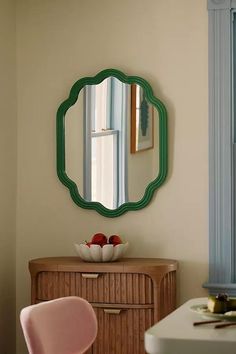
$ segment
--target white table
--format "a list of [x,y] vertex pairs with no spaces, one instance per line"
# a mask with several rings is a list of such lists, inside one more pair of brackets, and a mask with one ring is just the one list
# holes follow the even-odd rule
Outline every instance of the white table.
[[236,354],[236,325],[220,329],[215,329],[213,324],[206,324],[194,327],[193,322],[204,320],[200,315],[190,310],[190,306],[194,305],[207,304],[207,298],[198,298],[190,300],[145,332],[145,349],[148,354]]

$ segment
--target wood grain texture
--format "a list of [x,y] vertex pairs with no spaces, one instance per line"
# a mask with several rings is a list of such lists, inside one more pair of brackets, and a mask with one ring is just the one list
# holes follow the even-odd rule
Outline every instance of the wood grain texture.
[[136,304],[151,304],[154,302],[153,297],[153,289],[151,277],[141,274],[101,273],[97,279],[83,278],[81,273],[71,272],[50,272],[43,271],[38,274],[37,281],[37,288],[36,299],[44,301],[51,300],[57,298],[71,295],[83,297],[90,302],[101,303]]
[[105,314],[102,308],[94,308],[97,316],[99,325],[97,338],[93,346],[93,354],[144,354],[144,333],[153,323],[153,310],[149,309],[128,309],[121,311],[119,315]]
[[[145,330],[174,310],[176,305],[176,278],[177,262],[173,260],[155,259],[125,259],[119,262],[111,263],[85,263],[74,257],[59,257],[33,260],[28,263],[31,275],[31,298],[32,304],[61,297],[73,295],[83,297],[91,303],[96,313],[98,321],[98,333],[97,338],[89,354],[144,354],[144,334]],[[99,276],[91,278],[87,277],[95,273]]]
[[175,309],[176,305],[176,276],[174,272],[171,272],[166,274],[163,278],[161,282],[160,293],[161,302],[160,311],[160,315],[162,319]]

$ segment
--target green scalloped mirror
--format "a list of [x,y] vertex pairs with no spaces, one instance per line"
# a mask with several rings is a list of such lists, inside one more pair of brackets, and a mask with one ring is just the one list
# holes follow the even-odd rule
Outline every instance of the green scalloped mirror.
[[150,201],[156,189],[162,185],[166,177],[167,171],[167,114],[164,104],[153,95],[152,89],[146,80],[136,76],[127,76],[123,73],[114,69],[107,69],[92,77],[86,77],[79,80],[72,87],[69,96],[59,107],[57,113],[57,173],[60,180],[69,190],[73,200],[78,206],[88,209],[94,209],[102,215],[108,217],[116,217],[130,210],[138,210],[146,206]]

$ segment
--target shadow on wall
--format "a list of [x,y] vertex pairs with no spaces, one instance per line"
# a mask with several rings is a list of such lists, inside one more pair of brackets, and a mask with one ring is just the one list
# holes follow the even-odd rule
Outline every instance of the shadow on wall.
[[12,324],[14,324],[16,319],[15,316],[15,294],[8,291],[12,288],[12,283],[9,277],[8,271],[5,271],[0,278],[0,282],[5,285],[1,288],[0,305],[0,354],[11,353],[15,353],[16,350],[15,345],[15,339],[16,331]]
[[[203,263],[191,261],[179,261],[179,267],[177,273],[177,307],[191,298],[204,297],[208,296],[208,291],[201,286],[207,281],[208,275],[208,263]],[[180,298],[182,299],[180,304]]]

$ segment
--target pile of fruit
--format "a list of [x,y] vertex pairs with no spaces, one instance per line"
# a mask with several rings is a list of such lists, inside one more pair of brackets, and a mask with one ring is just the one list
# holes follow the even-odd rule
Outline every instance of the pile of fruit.
[[100,247],[102,247],[108,244],[110,244],[114,246],[118,245],[123,243],[120,237],[121,236],[116,235],[112,235],[109,237],[106,236],[102,233],[96,233],[89,242],[85,241],[85,244],[89,247],[92,245],[100,245]]

